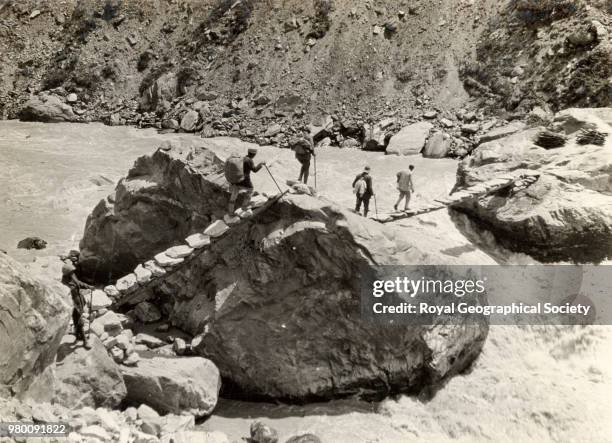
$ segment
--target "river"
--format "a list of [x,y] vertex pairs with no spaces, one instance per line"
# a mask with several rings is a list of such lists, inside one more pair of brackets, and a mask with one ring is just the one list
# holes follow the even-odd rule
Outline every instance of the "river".
[[[199,426],[203,429],[224,431],[234,441],[243,441],[253,420],[260,419],[278,429],[282,441],[297,433],[314,432],[326,442],[485,441],[514,441],[518,440],[563,441],[569,435],[579,435],[582,441],[610,441],[612,423],[609,419],[609,400],[612,396],[611,329],[602,327],[492,327],[481,356],[467,373],[453,378],[430,400],[404,396],[374,404],[352,399],[302,406],[221,400],[214,414]],[[154,131],[123,127],[109,127],[99,124],[47,124],[0,121],[0,247],[22,263],[43,262],[78,245],[87,216],[99,200],[112,192],[116,183],[128,170],[138,156],[153,152],[162,140],[174,139],[205,143],[224,153],[245,147],[232,138],[204,141],[191,136],[159,135]],[[378,210],[387,210],[394,204],[395,171],[415,163],[416,206],[448,193],[455,180],[456,161],[450,159],[396,158],[358,151],[330,149],[321,152],[318,158],[317,185],[321,194],[349,208],[353,200],[349,182],[368,163],[375,178]],[[529,262],[528,257],[511,254],[490,244],[483,249],[467,239],[455,225],[446,211],[437,212],[401,224],[413,231],[415,242],[434,251],[474,264]],[[281,179],[297,174],[291,153],[270,147],[261,148],[260,157],[273,163],[271,170]],[[17,242],[26,236],[38,236],[48,241],[48,247],[40,252],[17,249]],[[268,176],[257,174],[255,186],[274,192],[274,185]]]

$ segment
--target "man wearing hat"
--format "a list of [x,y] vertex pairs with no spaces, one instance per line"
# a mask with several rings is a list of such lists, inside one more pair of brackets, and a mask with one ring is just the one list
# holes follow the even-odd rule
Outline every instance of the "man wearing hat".
[[235,204],[240,191],[243,191],[246,195],[243,203],[243,207],[249,204],[253,191],[253,186],[250,175],[252,171],[256,173],[267,163],[265,161],[255,165],[254,160],[253,160],[257,153],[257,148],[248,148],[247,155],[243,159],[243,171],[244,177],[242,181],[232,186],[229,207],[230,214],[233,214],[235,209]]
[[370,175],[370,167],[367,165],[362,173],[358,174],[353,182],[353,188],[355,189],[357,184],[361,181],[365,182],[365,189],[363,193],[359,192],[356,192],[356,201],[355,212],[359,213],[363,202],[364,216],[366,218],[369,210],[369,202],[371,198],[374,194],[372,182],[372,178]]
[[79,251],[71,250],[68,257],[64,258],[64,264],[62,267],[62,283],[70,288],[71,297],[73,302],[72,318],[76,340],[82,340],[84,348],[91,349],[84,331],[84,323],[83,316],[86,304],[84,297],[80,292],[81,289],[86,289],[93,290],[94,287],[83,282],[76,276],[80,256]]
[[295,154],[295,158],[300,162],[301,166],[300,172],[297,180],[307,184],[309,176],[311,158],[316,155],[312,143],[309,138],[303,137],[293,141],[292,149],[294,150]]

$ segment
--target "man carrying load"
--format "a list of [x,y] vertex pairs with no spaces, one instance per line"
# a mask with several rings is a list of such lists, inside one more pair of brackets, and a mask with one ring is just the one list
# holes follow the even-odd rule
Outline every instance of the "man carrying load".
[[366,218],[369,210],[369,202],[374,193],[373,189],[372,178],[370,175],[370,167],[366,166],[363,172],[356,176],[352,184],[354,193],[356,194],[356,199],[355,212],[360,213],[361,204],[363,204],[364,216]]
[[[301,166],[298,181],[302,181],[306,185],[309,177],[311,157],[315,156],[314,148],[311,142],[306,138],[301,138],[294,141],[292,149],[294,150],[295,154],[295,158],[300,162]],[[315,173],[316,175],[316,168]]]
[[233,214],[235,210],[235,206],[239,193],[245,193],[245,198],[241,206],[245,207],[249,204],[253,191],[253,186],[250,175],[252,171],[256,173],[267,163],[263,162],[256,165],[253,160],[257,153],[257,148],[248,148],[247,156],[241,157],[237,155],[233,155],[229,157],[225,164],[225,176],[230,185],[230,189],[231,193],[229,205],[229,213]]

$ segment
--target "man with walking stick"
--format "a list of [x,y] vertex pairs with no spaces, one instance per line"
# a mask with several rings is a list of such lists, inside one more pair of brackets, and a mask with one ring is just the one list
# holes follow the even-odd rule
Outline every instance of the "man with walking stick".
[[355,213],[360,213],[361,204],[363,204],[364,214],[366,218],[369,210],[369,203],[371,198],[374,194],[372,181],[372,177],[370,175],[370,167],[366,166],[363,172],[356,176],[352,186],[356,195],[356,200]]
[[[62,268],[62,283],[69,287],[73,304],[72,319],[77,342],[82,339],[84,348],[90,349],[91,347],[88,342],[88,338],[84,332],[84,323],[83,318],[86,302],[80,291],[82,289],[87,289],[92,290],[93,286],[86,284],[79,279],[76,274],[79,258],[79,251],[70,251],[68,258],[65,259]],[[91,302],[90,309],[91,311]]]
[[254,159],[257,154],[257,148],[248,148],[247,156],[241,157],[238,155],[233,155],[229,157],[225,164],[225,176],[230,185],[231,192],[229,206],[229,213],[234,214],[235,206],[239,193],[245,194],[245,198],[242,203],[242,207],[246,207],[249,203],[254,190],[250,175],[253,172],[257,173],[262,167],[266,165],[265,161],[255,165]]

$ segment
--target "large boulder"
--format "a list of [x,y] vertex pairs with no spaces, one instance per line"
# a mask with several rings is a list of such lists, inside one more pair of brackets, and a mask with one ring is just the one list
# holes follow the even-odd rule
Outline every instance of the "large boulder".
[[[115,303],[124,309],[146,300],[163,308],[174,325],[197,337],[191,344],[194,351],[213,361],[238,394],[302,400],[317,397],[326,398],[364,392],[380,394],[422,388],[425,382],[434,384],[466,368],[478,354],[487,332],[486,325],[448,324],[444,321],[432,327],[376,327],[361,318],[359,281],[364,272],[376,272],[380,264],[461,263],[455,258],[436,254],[416,246],[417,242],[403,230],[387,226],[346,211],[328,201],[305,195],[289,194],[263,211],[232,225],[224,235],[213,239],[208,247],[197,251],[167,274],[118,298]],[[227,189],[212,178],[223,176],[218,164],[203,161],[207,156],[205,148],[183,149],[175,148],[137,161],[138,165],[157,163],[155,175],[142,168],[142,173],[122,182],[137,181],[148,183],[145,207],[131,213],[119,211],[117,216],[109,218],[108,231],[122,225],[129,228],[121,241],[109,241],[99,258],[103,263],[127,242],[133,242],[132,253],[152,255],[160,250],[139,239],[152,239],[158,234],[151,215],[156,214],[154,223],[173,228],[163,232],[168,244],[186,237],[182,227],[194,217],[226,209]],[[173,208],[192,208],[192,214],[177,223],[178,216],[167,209],[170,195]],[[116,204],[124,207],[122,194]]]
[[396,134],[392,136],[386,149],[386,154],[403,155],[415,155],[420,153],[423,149],[430,131],[433,127],[432,123],[424,122],[417,122],[403,128]]
[[123,378],[118,366],[108,354],[106,349],[98,337],[92,334],[89,339],[91,346],[89,350],[76,343],[74,336],[65,336],[58,352],[56,370],[56,401],[66,407],[73,409],[78,409],[87,406],[93,407],[116,408],[123,400],[127,393]]
[[[161,297],[169,301],[171,322],[197,337],[192,344],[194,351],[214,361],[239,393],[299,400],[315,397],[332,397],[366,391],[381,392],[405,390],[420,387],[424,378],[433,384],[465,368],[478,353],[487,332],[484,325],[448,325],[434,353],[424,327],[376,327],[363,320],[360,313],[359,285],[360,277],[375,270],[376,264],[440,263],[444,260],[415,248],[397,231],[343,210],[327,202],[304,195],[290,195],[263,213],[234,226],[208,249],[177,268],[175,272],[148,288],[142,288],[117,303],[130,305],[130,300]],[[438,361],[453,362],[444,367],[433,361]]]
[[140,109],[144,111],[155,111],[159,108],[169,108],[173,99],[179,95],[179,84],[176,74],[170,72],[162,75],[152,83],[152,84],[145,88],[140,97]]
[[612,255],[612,183],[609,178],[612,171],[612,137],[608,135],[603,146],[578,144],[576,139],[580,129],[589,128],[612,135],[612,108],[564,110],[555,117],[556,130],[563,131],[569,138],[563,147],[549,151],[532,143],[535,136],[542,128],[524,130],[503,138],[481,144],[459,167],[457,189],[475,185],[503,176],[538,175],[538,180],[526,187],[520,185],[483,198],[466,200],[458,206],[462,211],[486,224],[507,248],[528,253],[543,261],[574,260],[581,262],[598,262]]
[[448,135],[441,132],[435,132],[428,140],[423,151],[423,156],[430,158],[442,158],[446,157],[449,152],[451,148],[451,139]]
[[194,132],[197,126],[199,120],[199,116],[198,112],[193,110],[189,110],[181,119],[180,128],[186,132]]
[[42,93],[31,97],[25,104],[19,112],[19,119],[25,121],[36,121],[53,123],[54,122],[71,122],[78,121],[79,117],[74,113],[71,106],[63,102],[62,99],[54,95]]
[[216,405],[221,384],[219,371],[212,361],[199,357],[187,357],[179,359],[158,357],[141,359],[136,367],[122,367],[122,371],[127,388],[127,402],[135,404],[147,404],[161,414],[172,413],[177,414],[186,413],[198,417],[202,417],[210,414]]
[[70,306],[68,290],[56,281],[40,281],[32,277],[28,271],[7,255],[0,251],[0,396],[20,395],[25,393],[34,381],[53,363],[62,338],[69,324]]
[[[229,201],[229,187],[223,176],[224,161],[209,151],[183,150],[179,145],[168,151],[160,149],[152,155],[139,158],[126,177],[118,183],[115,193],[114,204],[105,199],[101,200],[87,220],[84,235],[80,244],[82,269],[85,274],[101,281],[123,277],[140,263],[146,262],[160,252],[178,243],[194,232],[203,231],[214,217],[222,218]],[[190,167],[198,168],[203,174],[190,173]]]

